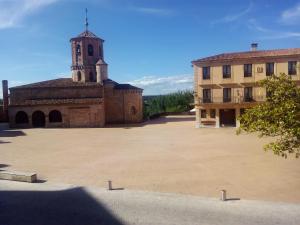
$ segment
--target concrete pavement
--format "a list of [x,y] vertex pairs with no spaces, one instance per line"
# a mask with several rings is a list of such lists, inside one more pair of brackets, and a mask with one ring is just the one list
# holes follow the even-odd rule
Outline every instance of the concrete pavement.
[[79,187],[71,185],[46,183],[32,184],[8,181],[0,181],[0,225],[16,225],[20,224],[31,225],[71,225],[86,225],[100,224],[131,225],[135,224],[148,225],[152,224],[159,225],[200,225],[270,225],[278,224],[299,225],[300,204],[282,203],[246,200],[238,200],[222,202],[218,199],[212,198],[205,198],[187,195],[149,192],[142,191],[124,190],[107,191],[106,189],[93,187]]

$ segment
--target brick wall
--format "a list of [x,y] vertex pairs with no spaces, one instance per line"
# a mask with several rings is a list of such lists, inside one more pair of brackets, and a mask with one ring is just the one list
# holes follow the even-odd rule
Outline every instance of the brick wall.
[[98,87],[62,87],[60,88],[47,88],[15,89],[11,90],[10,95],[10,104],[13,105],[23,104],[25,100],[38,99],[48,99],[75,98],[98,98],[103,96],[103,92],[102,88]]

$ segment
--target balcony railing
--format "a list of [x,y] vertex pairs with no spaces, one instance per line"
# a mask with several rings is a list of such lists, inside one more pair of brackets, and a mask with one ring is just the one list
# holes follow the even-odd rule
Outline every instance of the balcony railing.
[[[230,98],[228,97],[225,98],[223,97],[202,98],[198,98],[198,104],[202,104],[217,103],[242,103],[257,102],[261,102],[266,101],[266,96],[262,95],[258,95],[254,96],[234,96]],[[196,103],[197,105],[197,102]]]

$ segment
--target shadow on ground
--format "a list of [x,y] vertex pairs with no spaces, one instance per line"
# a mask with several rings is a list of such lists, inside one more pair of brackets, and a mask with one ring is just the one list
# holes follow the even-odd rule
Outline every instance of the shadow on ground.
[[[23,136],[27,135],[22,131],[16,130],[1,130],[0,128],[0,137],[14,137]],[[0,144],[7,144],[11,143],[10,141],[6,141],[0,140]]]
[[11,225],[123,225],[123,223],[110,212],[106,207],[96,200],[82,188],[74,188],[60,191],[0,191],[0,224]]
[[9,166],[11,165],[5,164],[1,164],[0,162],[0,168],[10,167]]
[[13,137],[24,136],[26,135],[23,131],[15,130],[0,130],[0,137]]

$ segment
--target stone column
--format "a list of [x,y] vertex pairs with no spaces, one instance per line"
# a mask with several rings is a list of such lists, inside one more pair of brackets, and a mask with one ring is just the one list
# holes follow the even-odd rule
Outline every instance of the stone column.
[[216,108],[216,114],[215,118],[216,122],[215,126],[216,128],[220,128],[220,114],[219,110],[220,112],[219,108]]
[[199,108],[195,108],[196,112],[196,123],[195,127],[198,128],[202,127],[201,126],[201,110]]
[[240,115],[240,108],[236,108],[235,110],[236,120],[236,126],[237,128],[240,127],[240,120],[239,122],[238,118]]

